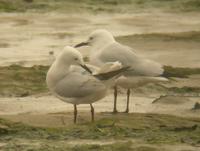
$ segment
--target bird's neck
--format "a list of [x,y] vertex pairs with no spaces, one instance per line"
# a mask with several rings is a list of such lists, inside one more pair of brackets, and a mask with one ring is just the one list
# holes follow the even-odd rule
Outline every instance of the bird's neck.
[[50,68],[47,74],[47,79],[46,79],[48,87],[52,88],[61,80],[66,76],[69,71],[70,65],[67,65],[62,63],[58,61],[55,61]]

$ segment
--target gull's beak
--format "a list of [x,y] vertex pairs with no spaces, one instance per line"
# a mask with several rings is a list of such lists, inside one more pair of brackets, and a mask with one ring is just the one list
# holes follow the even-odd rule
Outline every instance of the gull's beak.
[[80,64],[81,67],[91,74],[92,74],[92,71],[89,69],[91,68],[89,68],[84,64],[85,65]]
[[81,42],[83,43],[80,43],[74,46],[76,48],[84,46],[86,46],[90,43],[86,42]]

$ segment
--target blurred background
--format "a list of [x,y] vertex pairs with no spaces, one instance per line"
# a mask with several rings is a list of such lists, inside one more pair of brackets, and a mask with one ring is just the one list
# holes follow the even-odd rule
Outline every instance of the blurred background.
[[[53,51],[57,52],[66,45],[73,45],[85,39],[90,32],[96,29],[106,29],[113,33],[119,41],[129,45],[142,54],[162,63],[163,64],[184,67],[200,67],[199,49],[200,11],[200,0],[0,0],[0,31],[1,35],[0,44],[0,49],[1,53],[0,60],[0,65],[19,64],[25,66],[30,66],[33,64],[41,64],[45,65],[49,64],[48,59],[49,52]],[[89,51],[85,50],[84,54]]]

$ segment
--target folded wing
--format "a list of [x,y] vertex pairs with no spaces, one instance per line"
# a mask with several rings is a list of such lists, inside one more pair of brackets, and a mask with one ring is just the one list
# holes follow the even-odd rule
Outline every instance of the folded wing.
[[58,82],[54,89],[55,92],[62,97],[68,98],[79,97],[83,97],[97,93],[105,90],[106,89],[105,85],[93,77],[92,76],[84,75],[83,75],[79,73],[73,72],[74,73],[69,73],[68,75]]

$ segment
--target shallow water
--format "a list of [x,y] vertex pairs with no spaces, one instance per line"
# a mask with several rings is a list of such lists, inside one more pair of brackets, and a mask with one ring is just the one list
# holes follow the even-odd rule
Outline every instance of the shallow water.
[[[191,31],[200,31],[200,19],[199,21],[200,14],[196,13],[177,14],[161,13],[155,13],[115,14],[102,14],[94,15],[85,13],[81,15],[71,14],[62,14],[53,12],[55,13],[46,13],[42,14],[32,13],[0,13],[0,31],[1,35],[0,42],[0,50],[1,54],[0,59],[0,66],[4,66],[12,64],[19,64],[25,66],[31,66],[35,64],[41,64],[46,65],[52,62],[49,55],[50,51],[58,52],[66,45],[73,45],[86,39],[88,34],[95,29],[104,28],[112,32],[116,36],[146,33],[159,33]],[[165,64],[171,64],[180,66],[183,62],[177,62],[177,58],[180,53],[178,52],[171,54],[168,49],[161,49],[156,51],[153,55],[147,51],[149,48],[141,49],[141,54]],[[194,47],[189,50],[185,51],[183,45],[183,52],[181,57],[187,59],[187,55],[190,54],[190,57],[198,55],[198,48]],[[190,60],[188,59],[187,63],[183,66],[198,66],[200,64],[194,65],[194,59]],[[88,55],[88,48],[81,50],[84,55]],[[163,55],[168,56],[173,55],[172,59],[169,62],[169,57],[162,57]],[[162,59],[158,59],[160,54]],[[143,44],[138,44],[142,46]]]

